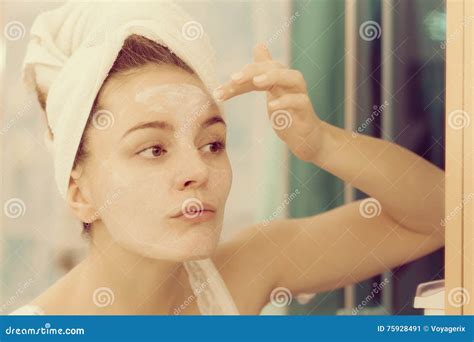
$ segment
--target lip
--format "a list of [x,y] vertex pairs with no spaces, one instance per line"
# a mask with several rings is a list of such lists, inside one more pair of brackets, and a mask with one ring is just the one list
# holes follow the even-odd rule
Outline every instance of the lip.
[[213,211],[208,210],[204,210],[199,212],[199,214],[185,215],[180,215],[174,218],[177,219],[183,220],[185,221],[194,223],[205,222],[211,220],[215,217],[215,212]]
[[202,222],[207,221],[215,217],[216,208],[212,204],[205,202],[197,201],[199,202],[198,209],[200,210],[186,212],[181,208],[177,210],[170,216],[171,218],[182,219],[189,221],[196,222]]

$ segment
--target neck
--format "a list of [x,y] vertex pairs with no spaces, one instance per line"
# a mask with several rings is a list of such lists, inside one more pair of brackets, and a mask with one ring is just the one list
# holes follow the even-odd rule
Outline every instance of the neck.
[[[90,246],[90,252],[88,256],[77,268],[75,272],[80,279],[75,278],[73,286],[77,295],[74,300],[79,302],[72,307],[80,307],[90,314],[106,314],[161,315],[173,314],[174,309],[180,305],[185,292],[189,293],[189,285],[184,267],[182,262],[153,259],[142,256],[127,250],[120,246],[111,239],[101,239],[94,236]],[[100,229],[95,229],[94,233],[102,234]],[[107,241],[106,245],[100,241]]]

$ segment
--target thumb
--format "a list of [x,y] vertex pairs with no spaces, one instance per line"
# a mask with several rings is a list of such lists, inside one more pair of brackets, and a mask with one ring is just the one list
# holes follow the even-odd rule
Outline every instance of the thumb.
[[267,47],[264,43],[257,43],[253,49],[253,52],[254,62],[263,62],[272,60],[272,57]]

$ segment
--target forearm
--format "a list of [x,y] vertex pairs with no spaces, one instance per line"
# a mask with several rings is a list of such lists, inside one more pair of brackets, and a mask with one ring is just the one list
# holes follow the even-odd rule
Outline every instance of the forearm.
[[383,212],[408,229],[423,233],[430,233],[441,230],[441,222],[444,215],[444,172],[440,169],[405,148],[387,141],[363,135],[356,135],[326,123],[322,123],[319,140],[320,147],[312,162],[370,196],[379,201]]

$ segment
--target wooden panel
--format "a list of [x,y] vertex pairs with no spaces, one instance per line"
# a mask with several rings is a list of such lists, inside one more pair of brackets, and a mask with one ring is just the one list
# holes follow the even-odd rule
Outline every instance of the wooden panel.
[[473,179],[474,175],[473,160],[473,154],[474,146],[473,141],[474,121],[473,95],[474,91],[473,76],[473,51],[474,37],[473,33],[474,29],[474,1],[464,1],[464,21],[463,25],[464,29],[464,96],[464,112],[466,115],[468,124],[464,130],[464,152],[463,156],[464,174],[464,189],[463,193],[464,197],[463,240],[464,245],[463,249],[464,253],[463,262],[463,287],[465,288],[463,314],[470,315],[474,315],[474,298],[470,298],[474,295],[474,247],[473,243],[474,231],[474,188]]
[[[467,100],[472,94],[472,75],[466,74],[469,70],[467,60],[472,59],[472,19],[466,11],[472,11],[472,2],[465,0],[447,0],[446,62],[446,184],[446,209],[446,247],[445,268],[446,290],[446,314],[452,315],[469,314],[473,313],[469,295],[474,292],[472,286],[472,258],[473,254],[472,241],[472,201],[469,200],[472,193],[472,154],[467,152],[473,150],[472,139],[472,99]],[[471,102],[471,111],[467,110]]]

